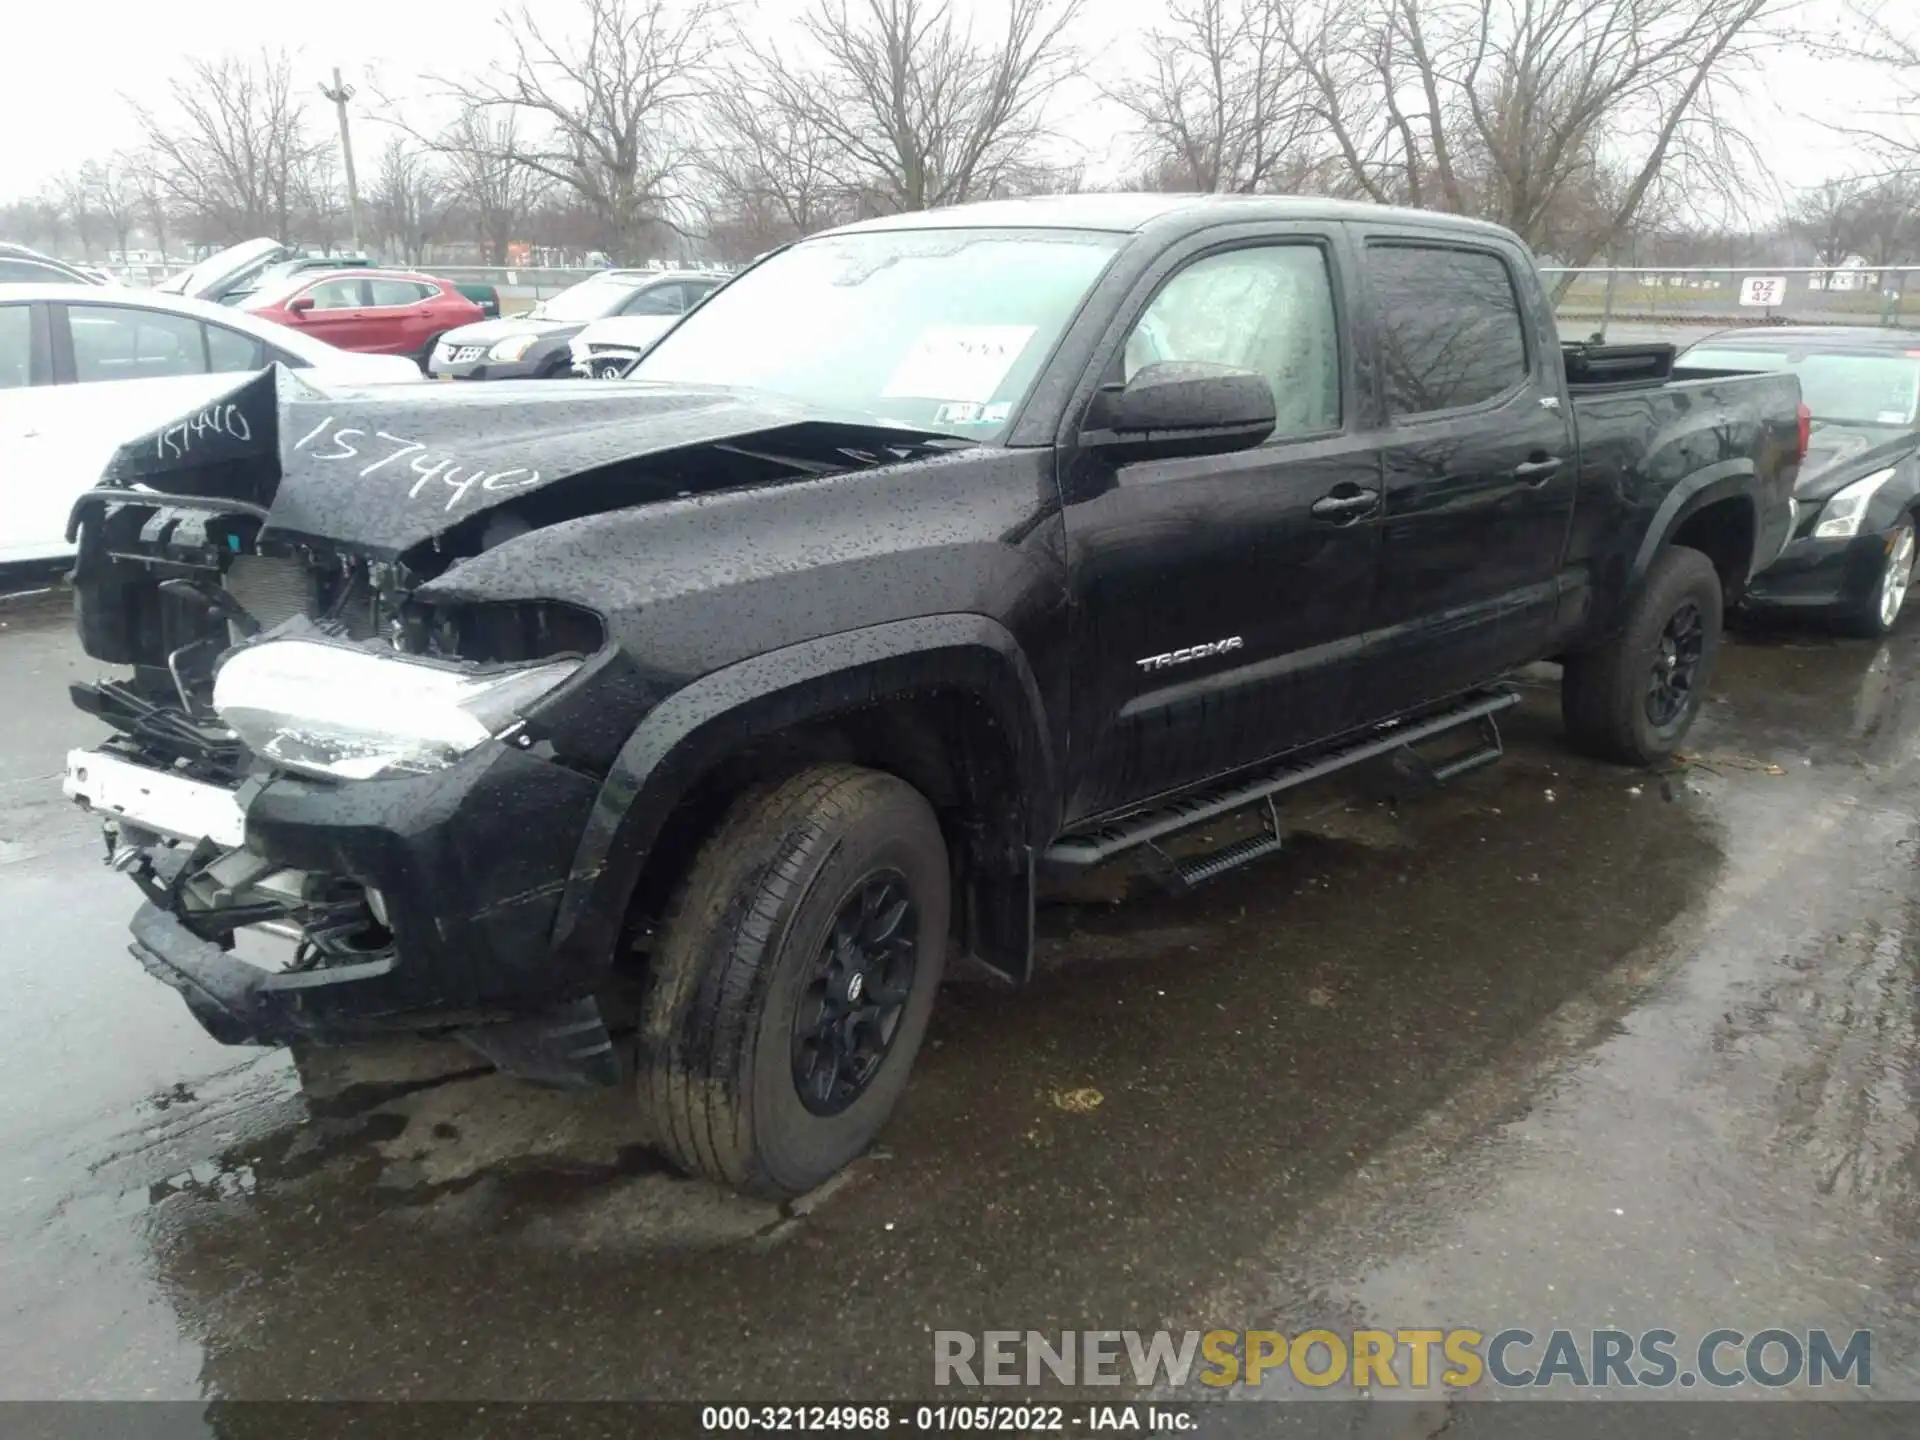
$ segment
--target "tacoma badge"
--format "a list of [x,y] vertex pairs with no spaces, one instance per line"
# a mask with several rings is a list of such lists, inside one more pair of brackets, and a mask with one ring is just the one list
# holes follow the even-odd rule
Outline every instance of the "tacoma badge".
[[1238,635],[1158,655],[1142,658],[1134,662],[1142,669],[1149,672],[1170,667],[1208,656],[1223,654],[1243,648],[1243,638]]

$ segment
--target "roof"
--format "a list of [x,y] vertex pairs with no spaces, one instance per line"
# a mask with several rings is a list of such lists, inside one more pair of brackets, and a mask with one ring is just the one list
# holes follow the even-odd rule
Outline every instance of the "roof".
[[1161,222],[1187,222],[1197,227],[1243,220],[1332,220],[1456,228],[1484,235],[1510,235],[1503,227],[1457,215],[1308,196],[1138,193],[1087,193],[989,201],[879,217],[850,224],[825,233],[834,234],[911,229],[956,228],[1045,228],[1134,233]]
[[1881,349],[1920,352],[1920,330],[1885,327],[1804,325],[1800,326],[1759,326],[1722,330],[1695,342],[1695,347],[1772,349],[1785,345],[1806,347],[1819,345],[1856,349]]

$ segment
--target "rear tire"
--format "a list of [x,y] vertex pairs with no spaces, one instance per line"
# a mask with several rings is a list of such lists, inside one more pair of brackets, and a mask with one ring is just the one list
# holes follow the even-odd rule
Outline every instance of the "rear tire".
[[1603,646],[1568,657],[1563,667],[1562,712],[1567,735],[1576,748],[1598,757],[1638,765],[1651,764],[1672,754],[1697,716],[1720,645],[1724,606],[1720,577],[1703,553],[1676,545],[1656,558],[1621,630]]
[[432,376],[430,366],[435,349],[446,332],[429,337],[423,348],[415,358],[417,364],[424,375]]
[[927,1025],[944,963],[950,908],[949,858],[934,812],[918,791],[892,775],[844,764],[824,764],[739,798],[701,850],[668,911],[650,975],[638,1056],[640,1093],[659,1143],[678,1166],[754,1195],[783,1199],[815,1188],[863,1152],[880,1132],[904,1086]]

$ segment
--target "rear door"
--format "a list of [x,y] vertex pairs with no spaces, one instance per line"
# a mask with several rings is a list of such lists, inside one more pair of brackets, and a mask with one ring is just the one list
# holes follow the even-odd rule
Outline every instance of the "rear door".
[[1538,651],[1554,626],[1560,570],[1574,504],[1577,464],[1562,391],[1560,351],[1539,332],[1522,297],[1530,295],[1526,257],[1513,246],[1456,232],[1421,235],[1369,233],[1357,226],[1386,430],[1383,452],[1384,508],[1380,585],[1374,596],[1362,709],[1385,715],[1438,699],[1483,682]]
[[356,348],[379,350],[384,353],[415,355],[424,353],[441,328],[429,305],[441,296],[438,287],[415,281],[372,276],[367,282],[370,306],[368,314],[377,331],[377,343]]
[[1096,363],[1099,385],[1117,383],[1155,361],[1200,360],[1232,364],[1264,374],[1276,394],[1277,428],[1265,444],[1233,455],[1115,464],[1075,445],[1089,405],[1070,410],[1061,455],[1074,631],[1068,820],[1125,807],[1332,734],[1352,724],[1357,651],[1369,611],[1378,554],[1379,441],[1358,416],[1342,298],[1350,258],[1336,225],[1227,227],[1178,246],[1141,280]]

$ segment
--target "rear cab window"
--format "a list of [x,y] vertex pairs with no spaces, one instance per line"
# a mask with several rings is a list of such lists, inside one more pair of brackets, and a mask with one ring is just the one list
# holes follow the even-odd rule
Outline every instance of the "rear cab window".
[[1474,407],[1497,398],[1524,383],[1529,377],[1528,347],[1519,300],[1507,262],[1492,251],[1419,241],[1377,240],[1366,245],[1365,270],[1378,339],[1382,388],[1390,416],[1397,420]]

